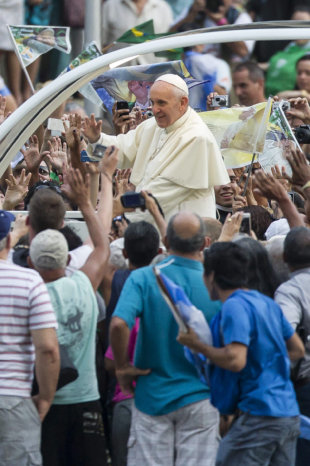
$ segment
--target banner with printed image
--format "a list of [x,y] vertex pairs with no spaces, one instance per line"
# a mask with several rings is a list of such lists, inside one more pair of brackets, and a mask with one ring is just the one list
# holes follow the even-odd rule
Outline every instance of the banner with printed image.
[[55,49],[68,54],[71,52],[71,45],[69,36],[70,28],[68,27],[40,26],[23,25],[19,26],[7,25],[8,29],[18,57],[23,67],[26,67],[36,60],[41,55],[53,49]]
[[260,154],[264,149],[268,121],[270,116],[271,106],[271,101],[264,102],[248,107],[235,107],[204,112],[198,114],[214,135],[223,156],[226,168],[236,168],[245,166],[251,164],[253,158],[253,154]]
[[150,106],[149,94],[150,88],[155,80],[161,75],[169,73],[175,74],[181,77],[187,82],[189,89],[193,86],[201,83],[194,79],[190,74],[182,61],[178,61],[166,62],[146,65],[142,65],[123,67],[112,69],[99,76],[91,82],[92,86],[100,97],[106,109],[111,111],[115,101],[126,101],[138,105],[142,108],[146,108]]

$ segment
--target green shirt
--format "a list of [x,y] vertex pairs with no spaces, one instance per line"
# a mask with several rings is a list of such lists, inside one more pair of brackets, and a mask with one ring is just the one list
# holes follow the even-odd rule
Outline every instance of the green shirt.
[[99,396],[95,364],[95,350],[98,309],[96,297],[89,279],[83,272],[78,271],[69,277],[64,277],[47,284],[48,289],[51,301],[55,311],[58,323],[58,328],[57,335],[60,344],[66,346],[69,356],[78,370],[79,374],[78,378],[73,382],[65,386],[56,392],[53,404],[72,404],[96,400],[99,399]]

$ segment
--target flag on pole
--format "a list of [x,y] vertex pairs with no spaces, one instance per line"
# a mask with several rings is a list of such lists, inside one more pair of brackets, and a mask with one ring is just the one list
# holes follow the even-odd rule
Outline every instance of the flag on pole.
[[115,42],[122,42],[135,44],[144,42],[152,39],[156,36],[154,30],[153,20],[148,21],[128,30],[121,36]]
[[38,26],[27,25],[17,26],[7,25],[10,35],[12,41],[21,64],[24,69],[33,62],[41,55],[53,49],[55,49],[68,54],[71,52],[71,45],[69,37],[70,27]]
[[[66,68],[60,75],[60,76],[67,72],[68,72],[79,66],[88,62],[102,55],[102,54],[97,45],[95,41],[91,41],[79,55],[72,60]],[[100,98],[90,83],[86,83],[79,91],[83,96],[99,107],[102,107],[102,102]]]
[[261,166],[266,173],[271,173],[271,168],[276,165],[278,165],[285,168],[286,173],[290,176],[292,175],[292,170],[287,158],[290,154],[292,149],[297,149],[301,150],[300,146],[290,125],[283,109],[284,101],[282,101],[273,103],[272,110],[269,121],[267,125],[267,129],[265,145],[263,152],[259,156],[259,162]]
[[[173,316],[177,323],[180,331],[187,332],[187,327],[192,328],[198,336],[199,339],[204,343],[212,346],[213,342],[211,330],[202,312],[193,305],[182,288],[165,275],[162,271],[170,262],[158,266],[154,266],[153,269],[160,292],[171,311]],[[194,365],[200,379],[204,383],[209,384],[208,365],[208,361],[204,355],[195,352],[184,346],[184,355],[189,362]]]
[[[153,20],[150,20],[126,31],[122,36],[118,38],[115,42],[119,42],[135,44],[141,43],[173,34],[168,32],[166,33],[155,34]],[[160,57],[164,57],[171,61],[176,60],[180,60],[183,52],[183,48],[177,48],[164,51],[156,52],[154,56]]]
[[271,102],[264,102],[248,107],[235,107],[213,111],[201,112],[199,115],[212,132],[221,150],[226,168],[236,168],[250,165],[253,160],[253,154],[258,154],[263,152],[264,147],[268,121],[271,109]]
[[96,58],[102,55],[102,54],[97,45],[95,41],[91,41],[79,55],[72,60],[66,68],[61,74],[61,75],[75,68]]

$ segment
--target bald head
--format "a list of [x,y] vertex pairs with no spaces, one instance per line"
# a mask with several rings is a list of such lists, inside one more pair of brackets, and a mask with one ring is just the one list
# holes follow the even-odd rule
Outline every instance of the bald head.
[[205,246],[205,229],[203,221],[198,215],[188,212],[181,212],[176,214],[170,219],[167,230],[167,238],[169,249],[183,254],[186,253],[192,253],[199,252]]

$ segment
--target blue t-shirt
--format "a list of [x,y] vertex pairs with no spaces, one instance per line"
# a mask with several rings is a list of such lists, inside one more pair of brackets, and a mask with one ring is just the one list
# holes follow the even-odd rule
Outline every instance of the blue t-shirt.
[[[185,358],[183,346],[176,341],[178,333],[178,327],[169,308],[159,290],[152,267],[145,267],[132,272],[125,284],[113,315],[123,319],[131,329],[134,325],[136,317],[140,317],[140,322],[135,357],[135,366],[142,369],[151,368],[151,374],[138,378],[135,394],[135,405],[141,411],[150,415],[163,415],[194,402],[200,401],[209,397],[209,388],[199,380],[195,367]],[[182,287],[192,303],[203,312],[208,322],[220,309],[220,303],[211,301],[203,281],[203,268],[200,262],[175,256],[170,256],[159,265],[166,265],[160,270],[178,285]]]
[[240,373],[240,399],[238,406],[240,410],[255,416],[266,416],[281,417],[298,415],[299,411],[293,386],[290,380],[290,364],[287,352],[285,341],[293,335],[294,330],[285,318],[280,307],[270,298],[256,291],[247,291],[239,290],[230,295],[223,305],[222,310],[221,328],[225,345],[235,342],[248,346],[247,362],[245,367]]

